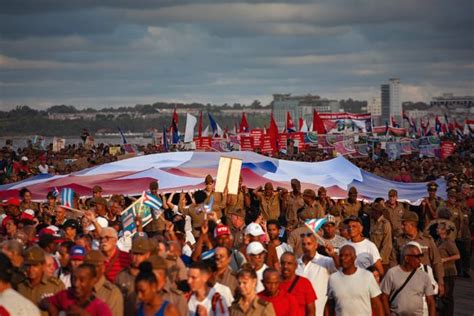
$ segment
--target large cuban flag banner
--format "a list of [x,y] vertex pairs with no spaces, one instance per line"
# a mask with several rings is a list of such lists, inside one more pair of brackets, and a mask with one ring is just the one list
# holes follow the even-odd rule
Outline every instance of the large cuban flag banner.
[[[40,175],[15,183],[0,186],[0,199],[6,199],[10,197],[17,197],[20,190],[26,187],[32,192],[34,200],[45,200],[48,192],[55,189],[70,188],[80,196],[90,196],[92,187],[98,185],[102,186],[104,195],[120,194],[140,196],[147,189],[151,181],[159,180],[160,192],[168,192],[204,188],[204,179],[207,174],[216,176],[220,157],[223,153],[211,152],[171,152],[135,157],[93,167],[66,175]],[[387,193],[391,188],[398,190],[399,199],[415,204],[419,203],[426,194],[426,183],[403,183],[391,181],[362,170],[341,156],[330,160],[319,162],[301,162],[275,159],[252,152],[235,151],[225,153],[226,157],[238,158],[243,160],[242,170],[243,184],[250,188],[255,188],[267,182],[272,182],[274,187],[280,186],[291,189],[290,181],[293,177],[300,180],[303,188],[311,188],[316,190],[321,186],[327,187],[329,196],[336,198],[345,198],[350,187],[355,186],[358,190],[360,199],[372,200],[378,197],[387,197]],[[438,179],[438,192],[441,197],[445,198],[446,185],[444,179]]]

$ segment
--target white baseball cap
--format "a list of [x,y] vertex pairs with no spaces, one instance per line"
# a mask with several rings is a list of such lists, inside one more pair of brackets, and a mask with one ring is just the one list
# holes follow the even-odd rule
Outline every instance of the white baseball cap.
[[[97,222],[102,228],[107,227],[108,227],[108,220],[103,217],[97,217],[96,220]],[[95,230],[95,226],[92,224],[90,224],[87,228],[88,231],[93,231]]]
[[246,251],[248,256],[249,255],[257,255],[263,252],[266,252],[266,250],[263,245],[259,242],[257,241],[253,241],[255,242],[252,242],[248,245]]
[[245,235],[249,234],[256,237],[259,236],[263,235],[265,234],[262,228],[259,224],[253,222],[246,226],[244,233],[247,234]]
[[28,157],[24,156],[22,156],[21,159],[21,161],[28,161]]

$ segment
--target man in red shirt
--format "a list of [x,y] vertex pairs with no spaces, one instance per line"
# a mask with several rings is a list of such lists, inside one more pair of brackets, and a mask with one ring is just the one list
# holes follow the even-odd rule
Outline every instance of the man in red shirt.
[[97,275],[95,267],[90,264],[82,264],[75,270],[72,287],[70,289],[61,291],[50,297],[45,299],[45,304],[49,313],[49,315],[54,316],[60,315],[60,312],[66,312],[67,314],[82,315],[84,312],[92,316],[112,316],[112,313],[106,303],[95,297],[93,290]]
[[131,262],[131,259],[129,254],[118,249],[117,245],[118,237],[116,230],[110,227],[105,227],[101,229],[100,236],[100,249],[106,258],[105,267],[105,275],[108,280],[113,283],[118,273],[129,266]]
[[298,305],[298,303],[294,297],[286,292],[280,290],[280,285],[281,279],[278,270],[273,268],[269,268],[264,271],[263,276],[263,283],[265,290],[257,294],[259,297],[264,300],[272,303],[277,316],[290,316],[295,315],[295,310],[294,312],[293,307]]
[[297,266],[297,260],[295,254],[286,251],[280,258],[282,282],[281,283],[279,289],[282,292],[288,293],[296,299],[298,308],[299,308],[298,315],[302,315],[311,316],[315,315],[315,301],[317,297],[312,285],[308,279],[304,277],[295,275],[295,273]]

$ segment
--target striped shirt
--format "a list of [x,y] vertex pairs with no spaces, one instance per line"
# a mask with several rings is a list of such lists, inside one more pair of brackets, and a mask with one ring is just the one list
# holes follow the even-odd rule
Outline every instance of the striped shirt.
[[116,248],[116,250],[113,256],[109,259],[105,261],[105,273],[106,277],[110,282],[114,282],[114,281],[116,277],[121,271],[129,266],[131,262],[131,257],[130,257],[129,253],[124,252]]

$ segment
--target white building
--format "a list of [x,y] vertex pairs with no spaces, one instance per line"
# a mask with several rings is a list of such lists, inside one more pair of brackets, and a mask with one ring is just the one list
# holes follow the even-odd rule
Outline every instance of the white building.
[[275,120],[280,129],[286,126],[286,118],[287,112],[290,112],[295,125],[297,127],[300,116],[308,122],[312,121],[314,110],[320,113],[330,113],[339,112],[340,106],[339,101],[334,100],[322,99],[318,96],[313,95],[297,96],[291,96],[291,94],[273,94],[272,109]]
[[380,97],[373,97],[368,101],[367,108],[367,113],[371,113],[371,115],[375,125],[380,125],[382,124],[380,120],[382,114],[381,99]]
[[381,84],[381,122],[384,123],[386,121],[390,123],[392,116],[400,125],[402,122],[402,107],[400,99],[400,79],[396,78],[391,78],[393,79],[389,79],[389,84]]

